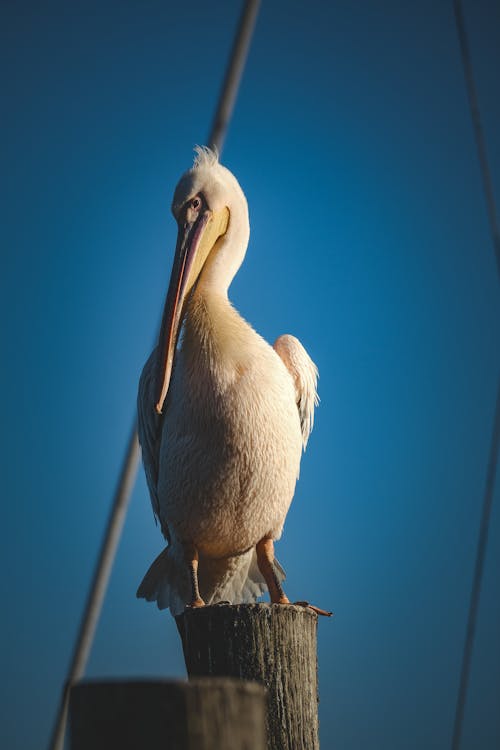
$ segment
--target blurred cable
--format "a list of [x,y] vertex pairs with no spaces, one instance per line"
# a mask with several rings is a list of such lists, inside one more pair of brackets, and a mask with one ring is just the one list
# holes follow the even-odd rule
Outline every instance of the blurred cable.
[[474,78],[472,65],[461,0],[453,0],[455,16],[469,104],[480,169],[494,250],[497,263],[497,270],[500,278],[500,233],[491,174],[480,113],[477,90]]
[[260,0],[246,0],[231,52],[230,59],[219,98],[207,144],[211,147],[216,149],[221,154],[225,140],[227,129],[231,118],[246,60],[255,25],[260,4]]
[[[500,378],[498,378],[496,403],[481,517],[465,638],[463,650],[459,688],[457,698],[451,748],[456,750],[460,748],[474,642],[486,553],[500,446]],[[461,0],[453,0],[454,11],[467,92],[488,216],[499,278],[500,281],[500,234],[491,175],[480,114],[477,91],[475,83]]]
[[463,722],[466,703],[477,618],[487,545],[489,527],[497,469],[498,455],[500,448],[500,380],[499,378],[493,429],[484,495],[474,571],[465,639],[464,643],[459,687],[456,705],[452,742],[451,746],[452,750],[459,750],[461,742]]
[[50,750],[63,750],[64,744],[70,689],[84,674],[101,611],[109,580],[135,481],[140,455],[140,451],[135,420],[128,444],[99,556],[93,576],[72,657],[71,663],[63,689],[61,701],[50,744]]
[[[52,750],[63,750],[67,720],[70,689],[84,674],[89,656],[121,535],[134,485],[140,458],[140,451],[137,435],[137,420],[134,421],[108,522],[86,603],[65,684],[49,747]],[[227,130],[238,92],[261,0],[245,0],[228,64],[213,122],[208,144],[222,153]]]

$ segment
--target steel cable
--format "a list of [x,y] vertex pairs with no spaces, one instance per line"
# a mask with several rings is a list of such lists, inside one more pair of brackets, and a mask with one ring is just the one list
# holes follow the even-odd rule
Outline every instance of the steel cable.
[[[469,681],[476,627],[485,562],[491,513],[492,508],[500,447],[500,376],[497,383],[497,393],[484,493],[469,607],[463,651],[459,685],[456,704],[451,749],[456,750],[460,748]],[[477,91],[475,83],[461,0],[453,0],[453,5],[463,68],[482,181],[496,262],[497,271],[500,281],[500,235],[493,186],[480,114]]]

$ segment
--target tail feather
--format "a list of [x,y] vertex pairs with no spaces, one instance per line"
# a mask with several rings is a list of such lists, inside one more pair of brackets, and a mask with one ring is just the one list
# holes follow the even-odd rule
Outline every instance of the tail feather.
[[[219,599],[231,601],[233,603],[254,603],[269,590],[258,565],[256,550],[254,548],[245,554],[246,559],[237,558],[233,558],[237,564],[233,573],[227,582],[224,590],[220,592]],[[278,560],[275,558],[274,562],[276,571],[280,582],[283,582],[285,578],[285,572]]]
[[[258,566],[256,551],[254,547],[243,555],[222,560],[208,560],[200,561],[200,590],[205,601],[209,604],[219,601],[228,601],[234,604],[255,602],[269,590]],[[281,583],[285,580],[286,574],[279,561],[275,558],[274,563],[278,578]]]
[[149,568],[137,590],[136,594],[137,598],[143,598],[149,601],[155,601],[158,595],[161,580],[168,577],[168,571],[170,567],[170,562],[168,556],[168,546],[162,552],[153,562]]
[[[267,586],[258,566],[255,547],[242,555],[219,560],[200,558],[199,569],[199,581],[200,593],[207,605],[221,601],[228,601],[234,604],[243,603],[254,603],[268,591]],[[170,545],[156,558],[148,570],[137,591],[137,597],[156,602],[159,609],[170,608],[172,615],[180,614],[190,599],[190,585],[187,567],[182,558]],[[285,579],[285,572],[276,558],[275,565],[278,577],[281,582]]]
[[163,550],[153,562],[144,577],[137,591],[136,596],[151,602],[156,601],[159,610],[169,608],[174,616],[183,611],[185,605],[189,600],[189,580],[187,568],[175,553],[171,545]]

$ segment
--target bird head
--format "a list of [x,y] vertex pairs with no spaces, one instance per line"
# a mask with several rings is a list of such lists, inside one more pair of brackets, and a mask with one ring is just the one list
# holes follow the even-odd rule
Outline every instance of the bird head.
[[242,262],[248,245],[249,233],[248,207],[243,191],[233,174],[219,163],[217,153],[205,147],[197,147],[193,167],[182,176],[176,188],[172,204],[172,212],[178,224],[178,234],[172,271],[163,315],[158,347],[158,369],[156,401],[156,410],[160,415],[169,387],[178,336],[185,310],[185,304],[195,286],[207,287],[220,294],[226,294],[230,283]]

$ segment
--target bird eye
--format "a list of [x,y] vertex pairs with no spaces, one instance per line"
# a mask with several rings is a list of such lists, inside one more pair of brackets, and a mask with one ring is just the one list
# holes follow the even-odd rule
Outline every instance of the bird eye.
[[193,198],[191,202],[191,208],[197,211],[198,210],[200,209],[201,205],[201,200],[199,196],[197,196]]

